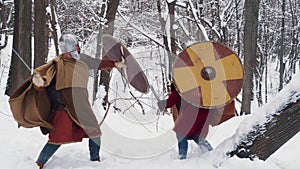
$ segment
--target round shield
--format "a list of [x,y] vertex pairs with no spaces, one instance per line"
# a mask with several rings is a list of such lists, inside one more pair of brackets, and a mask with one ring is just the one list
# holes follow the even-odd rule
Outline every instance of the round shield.
[[209,109],[221,107],[232,101],[237,96],[241,89],[243,84],[243,68],[240,60],[236,54],[229,48],[217,42],[203,42],[191,45],[181,52],[175,61],[173,70],[174,80],[180,95],[187,101],[195,106]]
[[109,59],[115,61],[122,61],[122,59],[127,66],[126,68],[118,68],[118,69],[123,77],[128,81],[130,85],[140,92],[145,94],[149,92],[150,84],[149,86],[148,80],[145,74],[139,64],[127,48],[113,37],[113,36],[107,34],[103,35],[103,49],[108,58]]

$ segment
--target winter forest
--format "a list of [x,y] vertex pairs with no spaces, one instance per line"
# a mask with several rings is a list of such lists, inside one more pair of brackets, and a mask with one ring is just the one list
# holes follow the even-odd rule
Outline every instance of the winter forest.
[[[129,49],[140,65],[147,77],[151,86],[155,89],[161,98],[165,98],[169,92],[168,86],[173,79],[173,65],[178,54],[191,45],[197,42],[215,41],[225,45],[234,51],[241,61],[244,73],[243,85],[239,95],[235,99],[237,113],[235,118],[229,120],[237,129],[236,122],[255,114],[255,118],[250,118],[253,124],[246,124],[231,138],[232,142],[224,140],[223,147],[213,154],[216,158],[212,165],[205,163],[203,168],[239,168],[233,165],[224,162],[224,156],[242,159],[247,158],[249,162],[258,160],[266,160],[299,132],[300,128],[300,112],[299,101],[300,89],[296,86],[300,65],[300,0],[294,0],[123,0],[0,0],[0,68],[1,96],[9,97],[18,86],[32,74],[33,69],[46,63],[50,60],[59,55],[58,39],[63,32],[68,31],[74,33],[79,40],[82,52],[97,58],[105,58],[102,47],[102,36],[108,34],[113,36]],[[109,111],[114,114],[116,119],[134,119],[139,127],[150,132],[146,124],[151,123],[155,126],[154,131],[161,134],[159,129],[171,127],[162,123],[164,113],[159,111],[153,93],[143,94],[135,91],[119,76],[117,71],[111,71],[98,71],[90,72],[89,90],[91,103],[100,110],[105,117]],[[102,168],[122,168],[122,164],[126,164],[124,168],[134,168],[143,163],[131,164],[126,161],[117,160],[114,166],[104,163]],[[262,169],[275,168],[289,169],[289,165],[282,164],[258,164]],[[198,168],[199,162],[190,160],[190,164],[184,166],[188,168]],[[176,161],[172,168],[180,167],[182,163]],[[58,162],[50,164],[49,168],[59,166]],[[256,165],[246,163],[246,168],[252,168]],[[106,154],[108,163],[114,161]],[[157,160],[162,164],[167,157]],[[212,161],[212,154],[208,159],[208,163]],[[299,162],[292,167],[299,168]],[[94,163],[90,168],[98,168]],[[142,136],[146,134],[138,129]],[[149,167],[158,168],[155,164]],[[170,112],[164,112],[171,117]],[[130,156],[126,152],[123,156]],[[68,168],[67,164],[61,168]],[[205,162],[201,156],[200,161]],[[106,117],[108,121],[113,119]],[[112,124],[118,124],[117,120]],[[71,153],[67,156],[72,158]]]

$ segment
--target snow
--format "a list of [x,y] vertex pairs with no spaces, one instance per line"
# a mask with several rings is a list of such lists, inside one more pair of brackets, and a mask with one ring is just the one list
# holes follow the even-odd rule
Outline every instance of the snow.
[[[275,97],[266,104],[259,108],[253,107],[253,115],[238,116],[216,127],[210,128],[207,138],[214,148],[214,151],[204,154],[200,153],[196,144],[190,141],[188,155],[186,160],[178,160],[177,155],[176,138],[172,130],[173,124],[172,117],[167,114],[156,116],[157,108],[154,100],[149,99],[154,97],[151,93],[144,95],[137,92],[133,92],[135,96],[141,99],[145,105],[145,115],[142,115],[140,107],[128,96],[128,86],[124,86],[122,80],[118,71],[114,71],[112,75],[112,79],[110,95],[112,105],[116,106],[122,110],[122,112],[115,110],[111,107],[107,117],[101,128],[103,133],[102,139],[101,162],[93,162],[89,161],[89,155],[87,139],[80,143],[67,144],[62,146],[46,164],[45,169],[63,169],[67,168],[72,169],[91,169],[95,168],[108,169],[132,169],[136,168],[147,169],[194,169],[198,168],[209,169],[219,168],[222,169],[251,169],[255,168],[264,169],[296,169],[300,168],[300,162],[297,154],[300,150],[300,137],[299,133],[291,139],[270,157],[265,161],[257,159],[253,161],[246,159],[242,159],[235,157],[230,158],[225,155],[226,151],[233,147],[236,142],[240,139],[242,133],[249,131],[254,124],[265,122],[265,117],[283,108],[287,102],[291,102],[297,99],[296,95],[290,96],[291,91],[298,93],[300,90],[300,74],[295,75],[292,82],[288,85]],[[17,124],[14,120],[11,113],[8,102],[9,97],[3,94],[5,87],[8,70],[9,57],[11,53],[8,47],[1,51],[1,55],[0,112],[0,153],[0,168],[7,169],[28,169],[37,168],[35,161],[40,152],[47,140],[47,136],[42,135],[38,128],[18,128]],[[147,69],[149,81],[157,90],[159,83],[152,77],[157,74],[153,64],[148,63],[138,60],[142,67]],[[103,93],[101,89],[97,96],[98,100],[94,103],[93,108],[97,117],[101,120],[105,112],[102,107],[101,100]],[[144,56],[149,54],[146,49],[139,50],[135,49],[133,53],[136,56]]]
[[174,2],[174,0],[167,0],[168,3],[170,3]]

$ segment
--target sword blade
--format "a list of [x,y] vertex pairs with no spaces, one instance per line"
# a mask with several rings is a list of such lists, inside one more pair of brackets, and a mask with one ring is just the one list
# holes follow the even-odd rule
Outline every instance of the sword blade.
[[155,97],[159,102],[160,98],[158,94],[155,90],[151,84],[150,87],[150,88]]

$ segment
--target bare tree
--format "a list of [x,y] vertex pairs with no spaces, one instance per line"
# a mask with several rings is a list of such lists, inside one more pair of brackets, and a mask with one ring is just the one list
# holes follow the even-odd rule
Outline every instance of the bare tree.
[[234,0],[234,4],[235,8],[234,7],[235,11],[234,9],[235,13],[236,25],[236,39],[233,43],[235,44],[232,46],[236,46],[237,50],[237,52],[236,50],[238,56],[240,56],[241,51],[240,48],[241,48],[239,44],[241,37],[240,38],[241,31],[240,27],[241,25],[239,13],[238,6],[240,3],[240,1],[238,0]]
[[50,13],[47,13],[48,21],[49,19],[49,24],[51,25],[50,28],[51,37],[52,37],[54,43],[56,55],[58,56],[59,55],[58,42],[57,26],[58,22],[56,18],[57,18],[56,11],[57,6],[56,4],[56,0],[50,0],[50,9],[51,9]]
[[170,51],[168,56],[169,58],[169,79],[171,82],[172,78],[171,75],[171,71],[173,67],[172,66],[174,62],[176,54],[177,54],[176,42],[175,32],[173,28],[173,27],[175,23],[175,7],[176,1],[171,1],[173,2],[168,2],[168,6],[170,25],[169,24],[170,30],[168,30],[170,35],[169,39],[170,43],[170,47],[171,51]]
[[48,54],[48,28],[47,21],[46,8],[48,4],[48,0],[35,0],[34,3],[34,66],[35,68],[39,66],[44,64],[46,62]]
[[2,4],[0,4],[0,26],[1,24],[0,31],[0,50],[6,47],[8,42],[8,32],[7,21],[9,17],[10,13],[10,8],[12,8],[11,5],[5,5],[2,1]]
[[[100,58],[103,52],[101,52],[102,46],[101,47],[102,43],[102,39],[103,31],[102,23],[101,22],[101,26],[98,32],[97,37],[97,41],[96,45],[97,43],[96,50],[96,56],[94,57],[99,58]],[[93,91],[93,101],[97,100],[96,99],[96,95],[98,91],[99,79],[99,70],[94,70],[94,74],[95,74],[94,78]],[[105,10],[106,12],[107,3],[102,3],[99,14],[98,13],[98,17],[103,19],[104,21]]]
[[299,46],[299,42],[298,37],[299,39],[299,34],[297,30],[297,20],[300,18],[297,18],[297,11],[296,2],[289,0],[290,11],[291,21],[291,38],[287,38],[291,40],[291,48],[288,54],[288,59],[286,64],[287,70],[284,78],[286,83],[287,83],[292,79],[292,75],[296,73],[296,65],[299,59],[300,58],[296,56],[298,55],[297,48]]
[[[119,5],[119,0],[109,0],[108,3],[106,16],[107,22],[106,26],[103,31],[104,34],[108,34],[113,35],[114,29],[114,23],[116,16],[117,9]],[[105,91],[108,93],[109,87],[110,75],[110,71],[101,71],[100,78],[100,84],[104,86],[105,87]],[[107,93],[106,95],[103,99],[103,105],[105,109],[108,102],[108,95]],[[108,56],[103,56],[103,59],[106,59],[107,57]]]
[[279,84],[278,91],[282,90],[283,86],[283,78],[285,67],[285,63],[283,59],[284,57],[284,49],[285,51],[284,45],[284,41],[285,25],[285,4],[286,6],[285,0],[282,0],[281,9],[282,9],[281,24],[280,32],[281,32],[280,40],[280,44],[279,47],[280,47],[278,55],[279,61]]
[[32,55],[31,50],[31,46],[32,16],[32,1],[25,1],[15,0],[14,2],[15,10],[15,14],[13,46],[12,56],[8,79],[5,94],[9,95],[16,90],[19,85],[27,78],[29,77],[31,73],[30,68],[31,70],[31,57]]
[[258,20],[258,16],[259,6],[260,0],[246,0],[245,3],[245,16],[244,37],[244,85],[242,91],[242,101],[241,114],[245,113],[246,114],[250,114],[251,110],[251,102],[253,95],[252,91],[253,89],[253,75],[256,58],[257,38]]
[[[188,45],[194,42],[199,42],[207,40],[213,40],[224,43],[238,53],[239,57],[245,62],[244,66],[248,70],[249,66],[248,62],[244,60],[245,54],[250,52],[243,50],[255,47],[248,44],[244,47],[246,35],[252,35],[253,32],[248,30],[254,25],[248,23],[249,17],[245,20],[243,13],[244,9],[244,0],[237,0],[211,1],[197,0],[199,1],[172,1],[176,5],[173,9],[168,3],[171,1],[158,0],[145,1],[137,0],[125,0],[120,2],[121,7],[118,11],[122,19],[116,27],[107,26],[111,29],[115,29],[115,36],[119,36],[120,40],[126,43],[132,47],[137,47],[140,45],[146,45],[154,48],[158,45],[164,48],[164,60],[168,60],[166,53],[176,48],[177,53]],[[259,106],[267,102],[269,94],[276,94],[278,91],[278,77],[270,76],[274,71],[278,72],[283,70],[283,76],[282,87],[288,83],[294,73],[298,70],[296,66],[299,61],[299,18],[300,14],[299,1],[285,0],[278,1],[266,0],[256,6],[260,8],[260,15],[257,40],[258,44],[256,63],[252,68],[256,70],[255,76],[251,77],[253,81],[246,76],[245,87],[251,84],[250,90],[254,89],[256,93],[246,94],[249,98],[245,100],[258,99]],[[92,1],[74,0],[64,1],[58,0],[58,15],[59,23],[62,29],[70,29],[84,42],[89,40],[91,34],[97,33],[101,28],[99,17],[98,11],[109,13],[109,9],[104,10],[100,9],[99,5],[91,5]],[[270,63],[278,62],[282,32],[281,34],[282,6],[285,1],[285,7],[284,26],[285,30],[283,36],[283,61],[286,62],[284,69],[279,70],[279,66],[274,70]],[[169,24],[169,14],[174,9],[174,24]],[[173,30],[175,35],[169,35]],[[174,36],[173,45],[170,42]],[[158,11],[159,15],[153,13]],[[171,62],[166,62],[166,64],[171,64]],[[161,38],[163,43],[158,40]],[[90,9],[95,10],[92,13]],[[126,16],[124,20],[122,16]],[[138,34],[142,36],[135,36]]]

